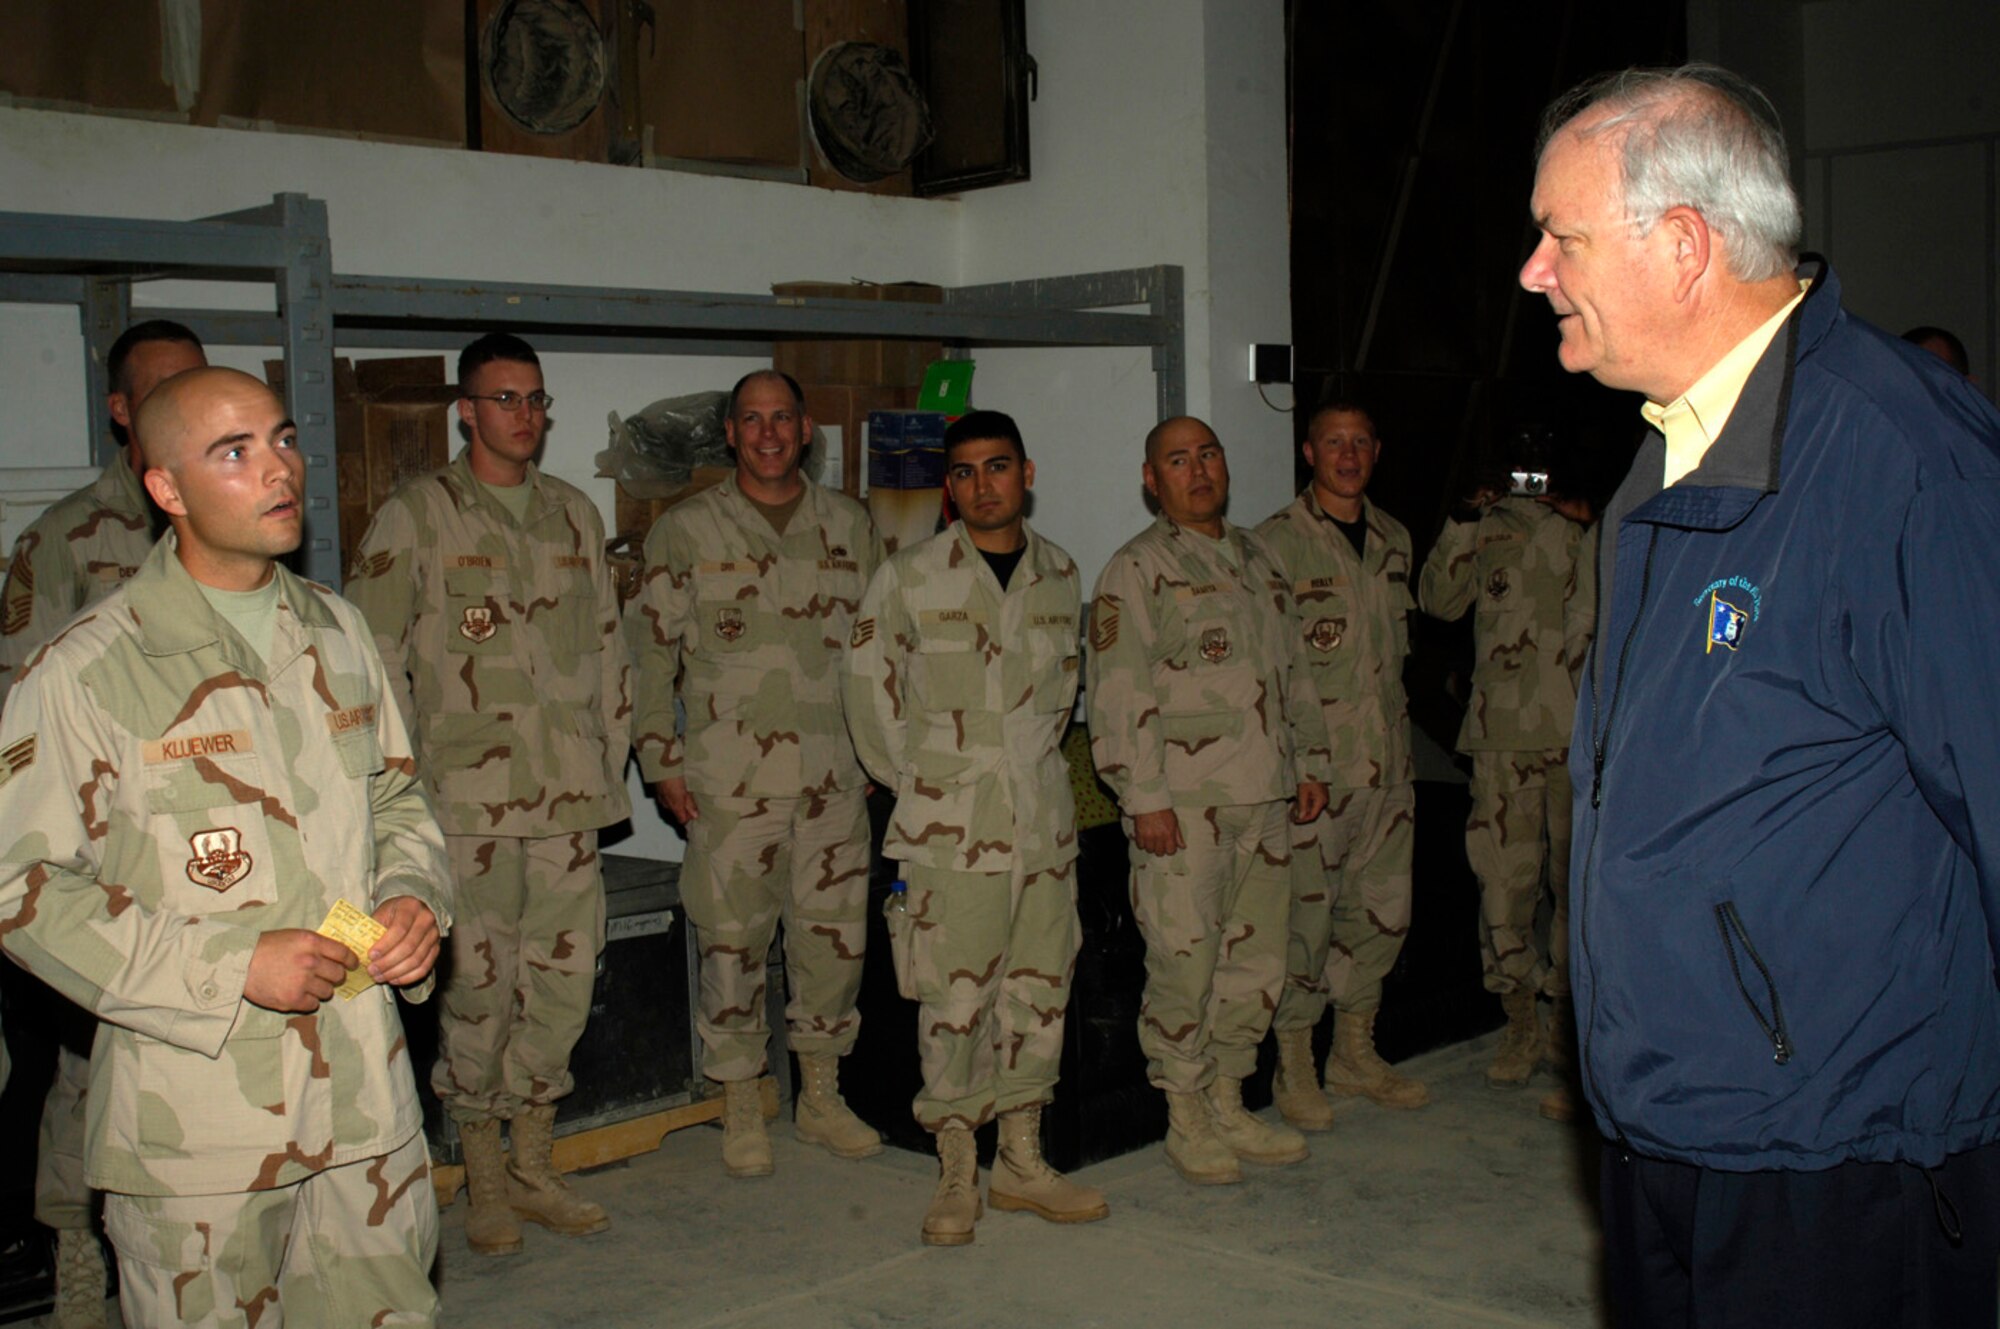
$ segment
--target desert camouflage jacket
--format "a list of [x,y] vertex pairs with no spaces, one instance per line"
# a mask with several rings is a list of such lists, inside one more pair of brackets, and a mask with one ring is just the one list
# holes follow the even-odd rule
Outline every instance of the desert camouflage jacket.
[[24,671],[0,731],[0,942],[13,959],[102,1019],[91,1071],[88,1183],[132,1195],[231,1193],[288,1185],[326,1167],[388,1153],[420,1127],[414,1080],[393,996],[381,986],[298,1017],[253,1006],[242,995],[251,953],[265,930],[317,927],[340,898],[366,913],[398,895],[422,900],[446,928],[451,920],[448,860],[365,622],[340,598],[279,568],[279,610],[268,663],[223,622],[179,563],[169,535],[126,587],[75,620]]
[[1293,503],[1258,526],[1288,582],[1293,597],[1294,635],[1303,645],[1333,751],[1330,784],[1337,788],[1362,788],[1406,783],[1413,779],[1403,668],[1409,649],[1407,613],[1413,606],[1409,583],[1412,560],[1410,535],[1401,523],[1364,497],[1365,551],[1359,558],[1344,533],[1325,516],[1309,486]]
[[1471,696],[1457,743],[1459,750],[1558,750],[1569,746],[1576,707],[1578,675],[1595,626],[1595,527],[1589,530],[1532,498],[1509,497],[1491,507],[1476,521],[1447,521],[1421,572],[1418,595],[1425,612],[1452,621],[1474,608],[1474,667]]
[[53,504],[18,538],[0,598],[0,703],[20,670],[41,644],[82,608],[110,593],[135,574],[155,542],[151,506],[130,466],[121,458],[106,466],[96,481]]
[[1292,592],[1260,537],[1228,524],[1221,542],[1184,530],[1163,515],[1114,555],[1096,583],[1086,670],[1086,696],[1094,762],[1128,817],[1174,806],[1226,806],[1292,799],[1300,782],[1327,779],[1327,741],[1302,642],[1291,626]]
[[852,633],[846,673],[846,713],[863,765],[897,797],[882,853],[889,858],[957,871],[1030,873],[1061,865],[1077,857],[1074,798],[1060,744],[1078,692],[1081,609],[1078,571],[1066,551],[1026,529],[1027,547],[1004,590],[962,523],[892,556],[871,581]]
[[[635,745],[643,774],[650,783],[679,775],[695,795],[795,798],[864,783],[843,715],[839,666],[864,589],[882,559],[881,546],[864,508],[851,498],[806,481],[806,491],[782,538],[741,492],[734,476],[664,512],[646,538],[644,583],[627,610],[627,628],[638,673]],[[677,732],[675,700],[685,712],[685,733]]]
[[402,485],[383,505],[358,549],[344,591],[368,618],[389,674],[392,692],[416,738],[421,767],[447,834],[541,837],[607,826],[630,812],[624,777],[630,723],[627,657],[605,555],[602,520],[593,502],[577,488],[530,467],[528,481],[535,491],[520,523],[478,483],[463,452],[451,465]]

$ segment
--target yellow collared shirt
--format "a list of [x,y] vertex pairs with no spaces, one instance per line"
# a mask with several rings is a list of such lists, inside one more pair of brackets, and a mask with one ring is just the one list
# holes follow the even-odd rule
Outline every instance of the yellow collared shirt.
[[1803,298],[1811,283],[1801,280],[1798,293],[1762,325],[1737,344],[1681,396],[1665,406],[1646,401],[1640,408],[1642,416],[1666,438],[1663,486],[1670,486],[1694,470],[1723,430],[1750,375],[1783,324]]

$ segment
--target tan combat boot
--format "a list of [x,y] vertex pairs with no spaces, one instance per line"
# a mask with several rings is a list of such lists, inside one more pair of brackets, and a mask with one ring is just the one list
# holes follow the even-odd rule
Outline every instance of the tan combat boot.
[[1576,1067],[1576,1032],[1569,993],[1559,993],[1550,998],[1550,1016],[1546,1034],[1545,1058],[1549,1067],[1558,1076],[1568,1075]]
[[736,1178],[768,1177],[775,1170],[764,1110],[761,1078],[726,1082],[722,1156],[726,1175]]
[[106,1329],[108,1322],[106,1310],[106,1278],[103,1254],[94,1230],[90,1228],[63,1228],[56,1231],[55,1300],[52,1322],[59,1329]]
[[511,1129],[512,1150],[507,1169],[509,1198],[517,1216],[564,1235],[588,1235],[606,1230],[611,1225],[604,1208],[573,1191],[552,1164],[554,1104],[528,1106],[513,1118]]
[[1249,1112],[1242,1103],[1240,1080],[1219,1074],[1207,1089],[1207,1101],[1216,1136],[1238,1158],[1264,1165],[1275,1166],[1297,1163],[1309,1157],[1308,1146],[1302,1134],[1288,1126],[1267,1123]]
[[1502,994],[1502,1003],[1508,1019],[1493,1059],[1484,1074],[1488,1084],[1495,1087],[1511,1087],[1526,1084],[1542,1058],[1543,1046],[1537,1011],[1538,998],[1532,990],[1524,987]]
[[1364,1095],[1383,1106],[1400,1109],[1418,1109],[1430,1101],[1429,1091],[1422,1083],[1401,1075],[1381,1059],[1374,1046],[1373,1031],[1377,1010],[1351,1012],[1336,1011],[1334,1043],[1325,1069],[1325,1088],[1343,1095]]
[[1578,1105],[1575,1096],[1566,1082],[1558,1085],[1543,1098],[1538,1106],[1539,1114],[1546,1119],[1565,1124],[1574,1121],[1578,1113]]
[[830,1054],[801,1055],[799,1059],[802,1075],[802,1092],[796,1106],[795,1135],[801,1142],[820,1145],[835,1156],[847,1159],[859,1159],[880,1154],[883,1148],[880,1135],[858,1118],[844,1102],[838,1088],[838,1057]]
[[1179,1093],[1168,1091],[1169,1126],[1165,1142],[1165,1156],[1183,1179],[1195,1185],[1233,1184],[1241,1181],[1241,1171],[1235,1154],[1216,1133],[1207,1099],[1200,1093]]
[[1072,1181],[1051,1167],[1042,1157],[1040,1145],[1041,1107],[1029,1106],[1002,1113],[999,1118],[999,1146],[989,1178],[988,1194],[996,1211],[1027,1211],[1055,1223],[1083,1223],[1107,1218],[1109,1208],[1101,1191]]
[[940,1162],[940,1179],[922,1226],[922,1240],[926,1245],[955,1246],[970,1244],[974,1239],[974,1224],[984,1211],[977,1185],[977,1161],[973,1133],[962,1126],[947,1126],[936,1133],[936,1141]]
[[1274,1030],[1278,1052],[1278,1062],[1272,1085],[1275,1104],[1286,1121],[1303,1131],[1318,1132],[1331,1130],[1334,1123],[1333,1107],[1322,1091],[1313,1054],[1311,1027]]
[[458,1123],[469,1199],[469,1209],[465,1226],[467,1244],[474,1253],[491,1256],[518,1254],[523,1248],[521,1231],[509,1198],[499,1119]]

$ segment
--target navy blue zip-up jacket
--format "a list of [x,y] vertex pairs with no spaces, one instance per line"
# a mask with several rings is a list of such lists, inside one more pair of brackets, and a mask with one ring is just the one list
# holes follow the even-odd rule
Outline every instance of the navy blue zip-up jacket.
[[1586,1089],[1602,1131],[1641,1153],[1725,1170],[1818,1169],[1851,1160],[1924,1164],[2000,1137],[2000,448],[2000,413],[1949,368],[1845,312],[1831,270],[1811,259],[1813,286],[1753,373],[1725,429],[1694,472],[1662,490],[1663,439],[1653,434],[1606,513],[1601,549],[1599,631],[1581,695],[1571,763],[1576,793],[1571,970]]

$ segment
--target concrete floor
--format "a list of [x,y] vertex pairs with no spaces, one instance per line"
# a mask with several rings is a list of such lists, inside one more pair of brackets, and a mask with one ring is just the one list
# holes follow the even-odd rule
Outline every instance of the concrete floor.
[[447,1326],[808,1326],[1015,1329],[1019,1326],[1340,1326],[1344,1329],[1600,1326],[1595,1227],[1588,1191],[1595,1133],[1545,1122],[1534,1110],[1549,1082],[1509,1093],[1483,1084],[1493,1036],[1417,1058],[1406,1067],[1431,1083],[1435,1102],[1420,1112],[1389,1112],[1364,1101],[1342,1101],[1334,1132],[1313,1137],[1313,1158],[1292,1168],[1251,1169],[1237,1187],[1192,1188],[1180,1180],[1155,1146],[1079,1174],[1106,1191],[1113,1213],[1102,1223],[1064,1228],[1027,1215],[988,1213],[969,1248],[926,1249],[917,1234],[936,1176],[935,1160],[897,1150],[849,1163],[793,1142],[788,1125],[774,1122],[776,1177],[732,1182],[720,1172],[718,1128],[700,1127],[670,1135],[659,1152],[577,1178],[576,1185],[611,1211],[612,1230],[585,1240],[562,1239],[530,1226],[522,1256],[475,1259],[463,1246],[464,1201],[445,1213],[441,1280]]

